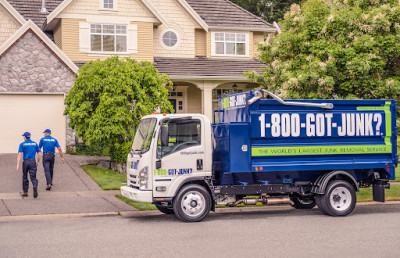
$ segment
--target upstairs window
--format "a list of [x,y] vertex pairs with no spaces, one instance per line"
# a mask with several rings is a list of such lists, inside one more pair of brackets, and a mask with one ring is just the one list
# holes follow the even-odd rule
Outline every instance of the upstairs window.
[[249,46],[248,41],[248,34],[242,33],[232,33],[218,32],[214,32],[213,35],[213,54],[218,56],[248,56],[248,51]]
[[114,0],[103,0],[103,8],[106,9],[114,9]]
[[104,52],[123,53],[127,52],[127,25],[112,25],[94,24],[90,24],[90,50],[93,52]]

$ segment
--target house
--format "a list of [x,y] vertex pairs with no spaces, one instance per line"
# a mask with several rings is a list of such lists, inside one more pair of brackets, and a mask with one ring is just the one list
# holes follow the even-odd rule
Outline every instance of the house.
[[[259,71],[264,65],[257,60],[257,43],[263,42],[268,35],[277,33],[278,28],[257,17],[227,0],[54,0],[37,0],[0,0],[0,77],[0,121],[8,121],[9,127],[0,126],[0,141],[8,139],[7,147],[0,147],[0,153],[13,152],[16,140],[9,135],[39,125],[39,129],[64,127],[59,136],[65,132],[63,146],[73,145],[73,132],[61,120],[66,121],[61,112],[62,98],[73,85],[73,77],[79,67],[90,60],[105,59],[110,56],[130,57],[140,61],[152,61],[160,72],[168,74],[174,83],[169,98],[177,113],[202,113],[212,118],[218,96],[234,91],[238,92],[252,89],[258,86],[248,81],[241,73],[250,70]],[[31,116],[36,122],[22,123],[26,116],[15,108],[23,105],[23,110],[33,110],[38,105],[59,119],[59,127],[51,124],[44,125],[49,119],[44,117],[40,123],[38,117],[42,112],[32,112]],[[15,63],[13,53],[26,53],[23,57],[32,64],[28,67]],[[34,62],[37,51],[43,58],[45,54],[59,63],[49,64],[39,58],[38,62]],[[27,78],[23,70],[36,71]],[[56,71],[45,69],[49,66],[61,69]],[[55,78],[49,74],[60,75]]]

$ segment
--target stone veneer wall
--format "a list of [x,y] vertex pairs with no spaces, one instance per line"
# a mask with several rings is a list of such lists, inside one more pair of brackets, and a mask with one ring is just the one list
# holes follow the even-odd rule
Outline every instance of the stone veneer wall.
[[[48,48],[44,42],[29,30],[12,46],[0,57],[0,92],[5,92],[16,93],[20,92],[27,93],[68,93],[74,84],[75,76],[73,72]],[[66,135],[67,150],[75,145],[75,132],[67,126]],[[65,122],[68,123],[68,117]]]

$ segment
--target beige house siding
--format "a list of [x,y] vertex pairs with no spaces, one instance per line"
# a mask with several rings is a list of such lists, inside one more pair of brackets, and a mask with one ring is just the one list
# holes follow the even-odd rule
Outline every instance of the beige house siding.
[[195,55],[198,56],[207,56],[207,32],[204,30],[200,29],[196,29],[195,32]]
[[187,112],[190,113],[202,113],[202,94],[201,90],[194,86],[189,86],[187,90]]
[[249,35],[249,58],[253,58],[254,56],[254,49],[253,45],[254,47],[253,41],[254,43],[253,32],[250,32]]
[[[88,61],[100,59],[105,59],[112,55],[104,54],[105,55],[98,54],[82,53],[79,49],[79,22],[86,22],[86,20],[72,19],[61,19],[61,27],[62,35],[61,40],[62,46],[61,48],[68,57],[73,61]],[[153,23],[137,22],[133,22],[130,24],[136,24],[138,27],[138,53],[129,55],[130,57],[139,61],[153,61],[153,32],[152,34]]]
[[139,0],[120,0],[116,1],[116,10],[104,10],[102,7],[102,0],[74,0],[70,5],[61,12],[62,15],[69,14],[90,14],[94,15],[111,16],[141,17],[155,17]]
[[11,35],[15,33],[20,26],[17,20],[0,4],[0,45],[2,45]]
[[253,49],[254,57],[258,57],[259,53],[260,55],[258,48],[258,44],[256,43],[263,43],[264,41],[265,36],[266,38],[266,33],[260,32],[254,32],[253,35],[254,40],[253,41]]
[[[197,23],[183,7],[175,0],[149,0],[167,21],[167,24],[163,24],[154,30],[154,54],[158,57],[172,57],[193,58],[195,55],[195,29],[200,27]],[[178,34],[179,40],[176,46],[172,48],[165,48],[161,42],[162,33],[169,29],[175,30]]]
[[62,47],[62,23],[60,22],[56,27],[53,32],[55,44],[61,49]]

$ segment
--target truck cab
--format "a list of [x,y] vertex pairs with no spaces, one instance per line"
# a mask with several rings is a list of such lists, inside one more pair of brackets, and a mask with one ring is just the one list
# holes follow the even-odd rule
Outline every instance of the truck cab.
[[[172,213],[172,208],[170,205],[177,192],[184,185],[197,179],[204,181],[204,178],[211,178],[212,172],[212,137],[211,124],[209,120],[206,116],[198,114],[153,114],[142,118],[137,130],[132,147],[127,159],[127,186],[122,187],[121,190],[123,196],[136,201],[141,202],[155,203],[157,207],[166,213]],[[197,205],[193,205],[197,196],[190,195],[192,202],[188,204],[196,216],[196,208],[201,210],[200,201],[196,201]]]

